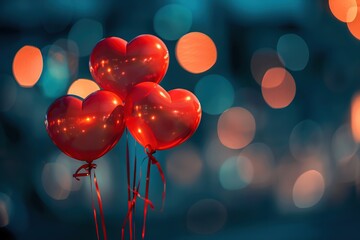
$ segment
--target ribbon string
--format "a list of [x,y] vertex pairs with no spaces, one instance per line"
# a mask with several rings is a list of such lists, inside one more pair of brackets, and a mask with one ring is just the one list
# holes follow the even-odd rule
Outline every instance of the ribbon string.
[[95,181],[94,182],[99,208],[102,227],[104,240],[107,240],[107,235],[105,221],[102,202],[100,189],[98,185],[98,183],[95,172],[94,173],[94,179],[92,180],[92,169],[96,169],[96,164],[91,163],[87,163],[79,167],[73,175],[74,178],[79,181],[80,179],[78,178],[89,176],[90,182],[91,194],[92,204],[94,219],[96,230],[97,239],[100,240],[98,223],[97,218],[96,210],[94,202],[93,190],[92,181]]
[[132,203],[131,190],[130,184],[131,186],[130,179],[130,157],[129,152],[128,135],[128,131],[126,131],[126,159],[127,177],[127,184],[128,202],[128,210],[129,214],[128,218],[129,224],[129,232],[130,240],[132,240],[133,234],[132,228],[133,224],[133,218],[132,209],[131,211],[129,210],[133,208],[131,207]]
[[[135,240],[136,236],[135,226],[135,222],[133,218],[135,211],[136,202],[138,198],[144,200],[143,219],[143,223],[141,235],[143,240],[145,239],[146,231],[146,222],[147,218],[148,208],[149,207],[153,210],[155,209],[154,205],[149,198],[150,179],[151,173],[151,166],[155,165],[158,171],[162,181],[163,185],[162,200],[162,204],[161,211],[163,211],[166,195],[166,181],[164,172],[159,162],[153,155],[156,151],[149,151],[149,148],[144,148],[147,155],[143,160],[140,165],[139,172],[139,177],[136,185],[137,177],[137,159],[135,153],[134,161],[133,178],[131,187],[130,163],[130,159],[128,139],[127,137],[126,146],[126,154],[127,174],[128,206],[128,210],[123,222],[122,229],[122,240],[126,239],[125,238],[125,228],[127,223],[129,222],[129,230],[130,240],[134,239]],[[148,160],[146,174],[145,197],[142,197],[140,193],[139,193],[142,175],[142,165],[147,157]]]

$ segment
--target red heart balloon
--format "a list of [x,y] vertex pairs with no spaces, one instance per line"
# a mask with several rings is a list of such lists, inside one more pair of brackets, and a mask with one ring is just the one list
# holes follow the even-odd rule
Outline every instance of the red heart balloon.
[[117,94],[118,94],[123,100],[134,85],[143,82],[154,82],[159,83],[164,76],[167,70],[169,62],[169,55],[166,45],[158,38],[152,35],[140,35],[128,43],[124,40],[120,38],[114,37],[105,38],[98,43],[93,50],[90,57],[90,72],[95,80],[103,89],[115,92]]
[[105,154],[114,147],[120,138],[124,130],[124,110],[122,100],[115,94],[108,91],[100,90],[88,96],[84,101],[76,97],[69,95],[57,99],[49,108],[47,113],[45,122],[47,131],[52,140],[58,148],[66,154],[75,159],[91,162]]
[[156,150],[162,150],[174,147],[186,141],[196,130],[200,122],[202,113],[200,104],[195,95],[188,91],[183,89],[175,89],[167,92],[158,84],[150,82],[145,82],[135,86],[129,94],[125,103],[125,120],[127,127],[135,139],[142,145],[151,151]]

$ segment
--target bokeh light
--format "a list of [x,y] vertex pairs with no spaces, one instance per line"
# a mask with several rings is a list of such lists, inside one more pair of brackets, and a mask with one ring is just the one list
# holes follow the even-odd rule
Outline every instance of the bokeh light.
[[2,227],[6,227],[10,222],[12,203],[10,198],[7,194],[3,193],[0,192],[0,228]]
[[103,28],[101,23],[97,21],[90,19],[81,19],[74,24],[69,32],[68,38],[74,41],[78,45],[79,51],[79,55],[80,57],[87,56],[89,55],[96,44],[99,41],[103,38]]
[[[352,7],[350,11],[351,11],[351,15],[356,15],[356,16],[353,21],[349,22],[347,22],[347,26],[350,32],[353,36],[359,40],[360,40],[360,7]],[[354,11],[356,11],[356,14],[353,14]]]
[[[266,144],[262,143],[252,143],[243,149],[239,155],[239,156],[249,160],[247,167],[249,169],[247,175],[247,179],[249,183],[251,182],[251,186],[259,187],[263,187],[268,186],[272,184],[273,173],[274,169],[274,155],[272,151]],[[251,164],[253,169],[253,176],[251,181],[251,177],[250,179]]]
[[195,94],[201,103],[202,109],[204,112],[212,115],[216,115],[221,113],[227,109],[232,106],[234,99],[234,89],[232,85],[228,80],[221,76],[213,74],[214,75],[209,75],[202,78],[196,85],[195,90]]
[[47,163],[44,167],[42,173],[42,182],[45,192],[52,198],[56,200],[62,200],[67,199],[69,195],[71,190],[72,176],[69,170],[63,165],[59,163]]
[[175,40],[179,39],[182,35],[186,34],[190,29],[192,24],[192,14],[190,10],[179,4],[169,4],[159,9],[156,14],[154,18],[154,29],[157,34],[162,38],[169,40]]
[[335,132],[332,139],[332,149],[334,158],[338,161],[345,161],[349,159],[354,156],[354,155],[358,149],[358,145],[354,140],[352,133],[351,128],[349,124],[345,124],[341,126],[335,131]]
[[241,189],[245,187],[250,184],[253,178],[254,174],[254,169],[252,163],[248,158],[241,156],[235,156],[237,157],[232,157],[226,160],[220,168],[219,177],[220,182],[223,188],[227,190],[236,190]]
[[235,107],[229,109],[222,114],[218,120],[217,131],[220,142],[225,146],[232,149],[239,149],[244,147],[248,145],[253,139],[255,135],[256,127],[255,119],[251,113],[247,110],[243,108],[239,107]]
[[69,64],[67,60],[67,52],[63,50],[63,49],[56,45],[50,45],[52,46],[44,47],[43,51],[46,55],[45,65],[46,67],[42,76],[39,82],[39,85],[45,96],[50,98],[54,98],[59,97],[65,94],[68,87],[69,82],[70,78],[70,73]]
[[271,107],[276,109],[283,108],[287,107],[293,100],[295,96],[296,91],[296,87],[294,79],[288,71],[283,68],[270,68],[265,74],[262,81],[261,88],[263,97],[266,103]]
[[64,50],[65,53],[66,51],[66,57],[68,64],[69,69],[71,77],[71,79],[76,79],[78,74],[79,66],[79,50],[77,44],[72,40],[62,38],[58,40],[52,45],[57,46]]
[[41,52],[37,47],[27,45],[18,50],[14,58],[12,68],[14,76],[19,85],[23,87],[32,87],[36,84],[40,77],[43,69],[43,60]]
[[353,136],[355,141],[359,143],[360,141],[360,94],[358,93],[353,97],[351,105],[351,113],[350,111],[351,117],[351,127]]
[[333,15],[339,20],[343,22],[352,22],[355,18],[357,14],[357,8],[358,8],[357,4],[357,0],[329,0],[329,7]]
[[325,184],[324,179],[321,173],[315,170],[310,170],[306,172],[299,176],[294,185],[293,190],[293,200],[295,205],[299,208],[308,208],[312,207],[318,203],[321,199],[324,193],[325,189]]
[[67,94],[75,95],[80,97],[84,99],[89,95],[94,92],[100,90],[100,88],[94,81],[86,79],[79,79],[75,81],[74,81],[69,88]]
[[225,225],[227,218],[227,211],[223,204],[216,200],[212,199],[203,199],[192,205],[188,212],[187,217],[187,226],[189,230],[195,233],[202,234],[212,234],[218,231]]
[[202,170],[203,164],[198,152],[194,147],[185,145],[178,149],[173,152],[167,157],[166,164],[167,175],[176,183],[182,185],[190,185],[194,183],[198,178]]
[[278,53],[283,61],[284,61],[285,67],[289,69],[294,71],[298,71],[303,70],[306,66],[308,62],[309,58],[309,50],[307,45],[305,41],[299,36],[295,34],[285,34],[279,38],[277,45],[277,49]]
[[314,156],[319,156],[323,153],[324,149],[324,143],[325,141],[322,129],[317,123],[311,120],[305,120],[298,123],[293,129],[290,136],[289,141],[289,145],[292,155],[297,159],[302,160],[307,159]]
[[[70,173],[74,171],[79,167],[79,165],[78,161],[74,161],[74,159],[68,156],[63,153],[60,153],[56,159],[56,163],[60,164],[61,165],[67,169]],[[71,191],[78,191],[80,190],[83,183],[83,181],[79,181],[74,178],[72,178],[71,185]]]
[[0,90],[0,111],[3,112],[10,110],[14,105],[16,101],[17,97],[17,91],[18,93],[17,85],[13,78],[9,76],[3,75],[1,77],[0,75],[0,80],[2,84]]
[[219,138],[216,133],[215,137],[214,135],[208,138],[205,148],[205,159],[207,164],[210,168],[212,170],[217,173],[218,173],[219,170],[224,161],[233,156],[235,156],[238,154],[238,150],[232,149],[226,147],[220,142]]
[[191,32],[181,37],[177,43],[175,51],[176,53],[176,57],[180,65],[187,71],[193,73],[201,73],[206,71],[210,69],[215,63],[217,59],[217,52],[216,45],[210,37],[205,34],[198,32]]
[[262,49],[258,49],[253,55],[251,59],[251,72],[253,77],[260,86],[263,79],[263,77],[267,70],[271,68],[279,67],[283,67],[284,65],[278,54],[275,50],[268,48],[264,48]]

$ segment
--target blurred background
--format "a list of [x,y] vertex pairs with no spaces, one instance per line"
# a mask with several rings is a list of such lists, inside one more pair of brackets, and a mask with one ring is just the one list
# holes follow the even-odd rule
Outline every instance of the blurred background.
[[[96,239],[91,206],[89,179],[74,180],[71,175],[82,163],[66,156],[58,150],[46,133],[44,118],[47,108],[55,99],[68,93],[85,96],[98,88],[91,78],[88,65],[89,55],[96,43],[104,37],[117,36],[129,41],[140,34],[154,34],[163,40],[169,49],[170,63],[169,69],[161,84],[165,89],[184,88],[194,92],[202,104],[203,116],[199,129],[189,141],[174,149],[158,152],[156,156],[163,166],[168,182],[166,205],[164,211],[149,211],[147,239],[201,240],[226,239],[360,239],[360,187],[360,97],[356,94],[360,88],[360,8],[356,0],[138,0],[130,1],[99,0],[2,0],[0,4],[0,82],[0,239]],[[98,167],[96,171],[101,189],[109,239],[120,239],[122,222],[127,210],[125,155],[125,134],[118,145],[104,157],[96,161]],[[161,205],[162,182],[157,172],[152,171],[150,197],[157,207]],[[143,149],[130,138],[131,157],[144,158]],[[137,230],[141,230],[142,204],[140,200],[136,215]]]

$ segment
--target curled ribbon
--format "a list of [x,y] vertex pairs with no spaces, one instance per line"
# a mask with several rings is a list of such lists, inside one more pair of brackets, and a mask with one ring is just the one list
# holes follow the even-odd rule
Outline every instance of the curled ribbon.
[[[89,176],[91,189],[92,206],[93,210],[95,224],[96,230],[97,239],[100,240],[99,234],[99,230],[96,211],[93,194],[92,185],[92,175],[91,173],[92,169],[96,169],[96,164],[91,163],[87,163],[79,167],[73,175],[74,178],[79,181],[79,177],[84,177]],[[101,196],[100,189],[98,185],[98,183],[95,172],[94,173],[94,184],[96,189],[97,197],[100,213],[102,227],[104,240],[107,240],[107,236],[105,222],[103,210],[103,206]]]

